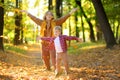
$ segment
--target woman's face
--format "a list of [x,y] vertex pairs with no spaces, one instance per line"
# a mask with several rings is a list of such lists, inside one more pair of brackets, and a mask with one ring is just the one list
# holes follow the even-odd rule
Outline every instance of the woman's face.
[[46,15],[46,20],[52,20],[53,18],[53,14],[50,12],[49,11]]

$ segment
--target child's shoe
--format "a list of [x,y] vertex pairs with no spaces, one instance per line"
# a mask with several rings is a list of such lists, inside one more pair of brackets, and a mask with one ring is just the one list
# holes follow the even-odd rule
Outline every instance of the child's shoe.
[[69,73],[68,71],[65,71],[65,72],[66,77]]
[[55,77],[59,77],[62,73],[58,72],[55,72]]

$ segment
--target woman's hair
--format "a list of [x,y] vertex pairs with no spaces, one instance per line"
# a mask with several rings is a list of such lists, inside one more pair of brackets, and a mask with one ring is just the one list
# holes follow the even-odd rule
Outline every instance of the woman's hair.
[[52,19],[54,19],[54,16],[52,12],[51,11],[47,11],[44,16],[43,19],[46,20],[46,16],[49,12],[53,17]]
[[53,29],[56,30],[62,31],[62,28],[59,26],[57,26]]

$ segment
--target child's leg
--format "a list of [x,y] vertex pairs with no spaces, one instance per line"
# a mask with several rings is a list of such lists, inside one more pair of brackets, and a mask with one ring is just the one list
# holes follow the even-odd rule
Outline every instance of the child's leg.
[[67,53],[63,53],[63,61],[65,68],[65,73],[68,74],[69,69],[68,62],[68,58]]
[[62,57],[61,53],[56,53],[56,67],[55,74],[57,75],[61,70],[61,65],[60,67],[61,61],[61,57]]

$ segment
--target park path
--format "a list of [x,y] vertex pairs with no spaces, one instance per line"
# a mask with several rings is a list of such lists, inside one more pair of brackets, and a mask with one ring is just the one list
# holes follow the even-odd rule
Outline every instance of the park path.
[[41,57],[40,46],[38,45],[31,45],[33,46],[29,46],[26,54],[27,56],[32,58],[30,61],[30,63],[34,65],[39,65],[37,66],[42,65],[42,61]]
[[65,76],[63,72],[59,77],[55,77],[54,71],[46,71],[44,66],[42,62],[40,50],[40,46],[35,44],[36,45],[31,44],[33,45],[24,45],[21,47],[27,49],[27,50],[26,54],[22,54],[11,52],[6,52],[6,57],[7,55],[5,62],[4,61],[0,61],[0,80],[120,80],[120,46],[116,46],[115,50],[104,49],[104,47],[95,48],[91,49],[88,49],[82,50],[82,54],[70,54],[68,55],[69,59],[70,71],[69,75]]

